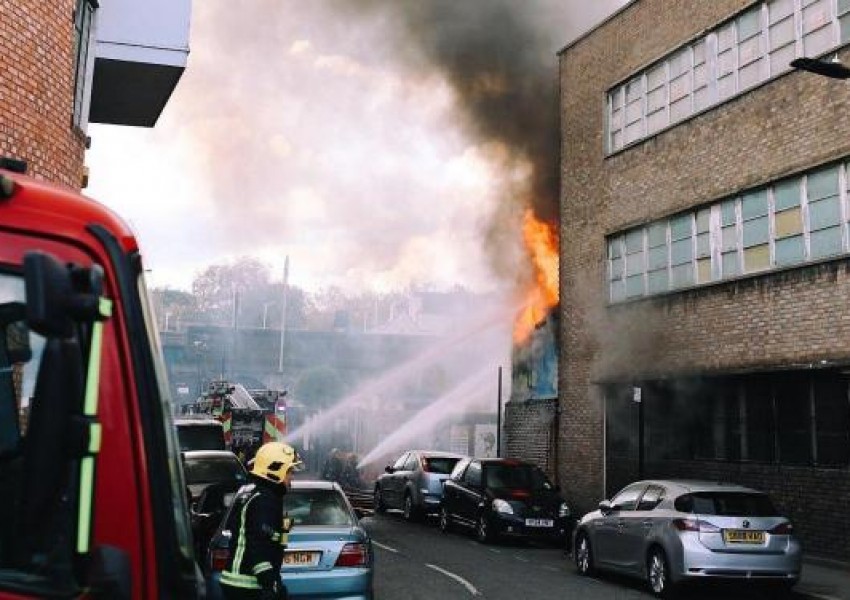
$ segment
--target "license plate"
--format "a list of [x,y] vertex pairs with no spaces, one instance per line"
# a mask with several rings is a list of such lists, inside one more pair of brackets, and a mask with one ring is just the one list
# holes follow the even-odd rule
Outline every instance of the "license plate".
[[725,543],[738,544],[763,544],[765,541],[765,531],[758,531],[735,529],[726,529],[722,531]]
[[307,551],[285,551],[283,559],[283,565],[289,567],[294,567],[317,566],[320,560],[321,554],[320,552]]
[[553,527],[555,522],[551,519],[526,519],[524,524],[528,527]]

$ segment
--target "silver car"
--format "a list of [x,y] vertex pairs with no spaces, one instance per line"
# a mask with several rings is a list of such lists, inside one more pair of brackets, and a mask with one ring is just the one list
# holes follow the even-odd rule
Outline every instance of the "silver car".
[[610,500],[600,502],[599,509],[584,516],[577,525],[574,536],[574,557],[579,574],[590,575],[596,570],[609,570],[644,578],[655,596],[668,597],[681,585],[687,582],[711,579],[736,579],[774,584],[779,592],[789,591],[800,578],[802,558],[801,547],[789,519],[779,514],[766,494],[739,485],[701,481],[669,480],[648,480],[629,485]]
[[402,509],[406,521],[429,514],[434,514],[438,511],[443,492],[443,483],[450,475],[456,464],[464,456],[445,452],[413,450],[403,453],[392,466],[387,466],[384,473],[377,479],[374,490],[375,509],[380,513],[388,508]]

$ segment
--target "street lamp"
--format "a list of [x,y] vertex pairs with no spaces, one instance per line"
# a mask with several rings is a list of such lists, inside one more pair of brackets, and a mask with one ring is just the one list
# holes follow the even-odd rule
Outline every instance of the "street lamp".
[[837,56],[832,60],[828,60],[808,58],[804,57],[793,60],[789,65],[796,69],[805,71],[835,79],[841,79],[843,80],[850,79],[850,69],[838,60]]

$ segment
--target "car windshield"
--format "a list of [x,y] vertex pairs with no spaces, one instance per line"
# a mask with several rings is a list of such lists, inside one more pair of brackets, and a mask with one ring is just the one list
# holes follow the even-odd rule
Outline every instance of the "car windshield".
[[230,460],[219,458],[210,458],[187,458],[185,465],[186,480],[189,485],[212,482],[238,481],[246,479],[245,471],[237,459]]
[[554,487],[543,472],[539,468],[529,465],[521,465],[496,464],[484,466],[484,481],[485,487],[496,489],[506,488],[511,489],[544,490],[553,490]]
[[675,508],[681,512],[685,512],[706,515],[750,517],[762,517],[779,516],[769,497],[764,494],[743,492],[697,492],[679,497],[675,502]]
[[353,526],[354,522],[350,511],[340,492],[332,489],[291,489],[284,497],[284,509],[288,516],[293,519],[294,525],[327,526]]
[[438,474],[450,474],[459,460],[459,458],[445,457],[427,457],[423,459],[423,470],[426,472]]

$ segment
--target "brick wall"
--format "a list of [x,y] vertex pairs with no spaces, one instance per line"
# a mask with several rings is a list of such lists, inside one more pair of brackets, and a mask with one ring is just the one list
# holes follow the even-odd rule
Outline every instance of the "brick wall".
[[82,174],[84,146],[84,134],[72,128],[74,56],[73,0],[0,0],[0,127],[0,155],[27,160],[30,175],[79,190]]
[[554,422],[556,415],[557,400],[531,400],[523,401],[513,400],[505,404],[504,426],[505,446],[504,456],[523,460],[536,464],[552,477],[556,476],[555,471]]
[[[590,508],[604,495],[602,404],[598,382],[608,378],[626,379],[660,373],[713,372],[826,361],[850,361],[850,261],[843,259],[608,307],[605,270],[605,235],[728,196],[744,189],[850,155],[850,88],[843,82],[792,71],[611,156],[605,157],[604,120],[607,89],[753,2],[746,0],[687,1],[683,0],[641,0],[562,53],[560,64],[562,131],[561,307],[560,398],[562,413],[560,436],[561,470],[562,484],[577,488],[576,506]],[[815,477],[825,486],[833,479],[819,471],[801,469],[801,478]],[[808,486],[807,502],[813,502],[822,484]],[[789,491],[806,482],[790,478]],[[847,63],[850,51],[840,52]]]

